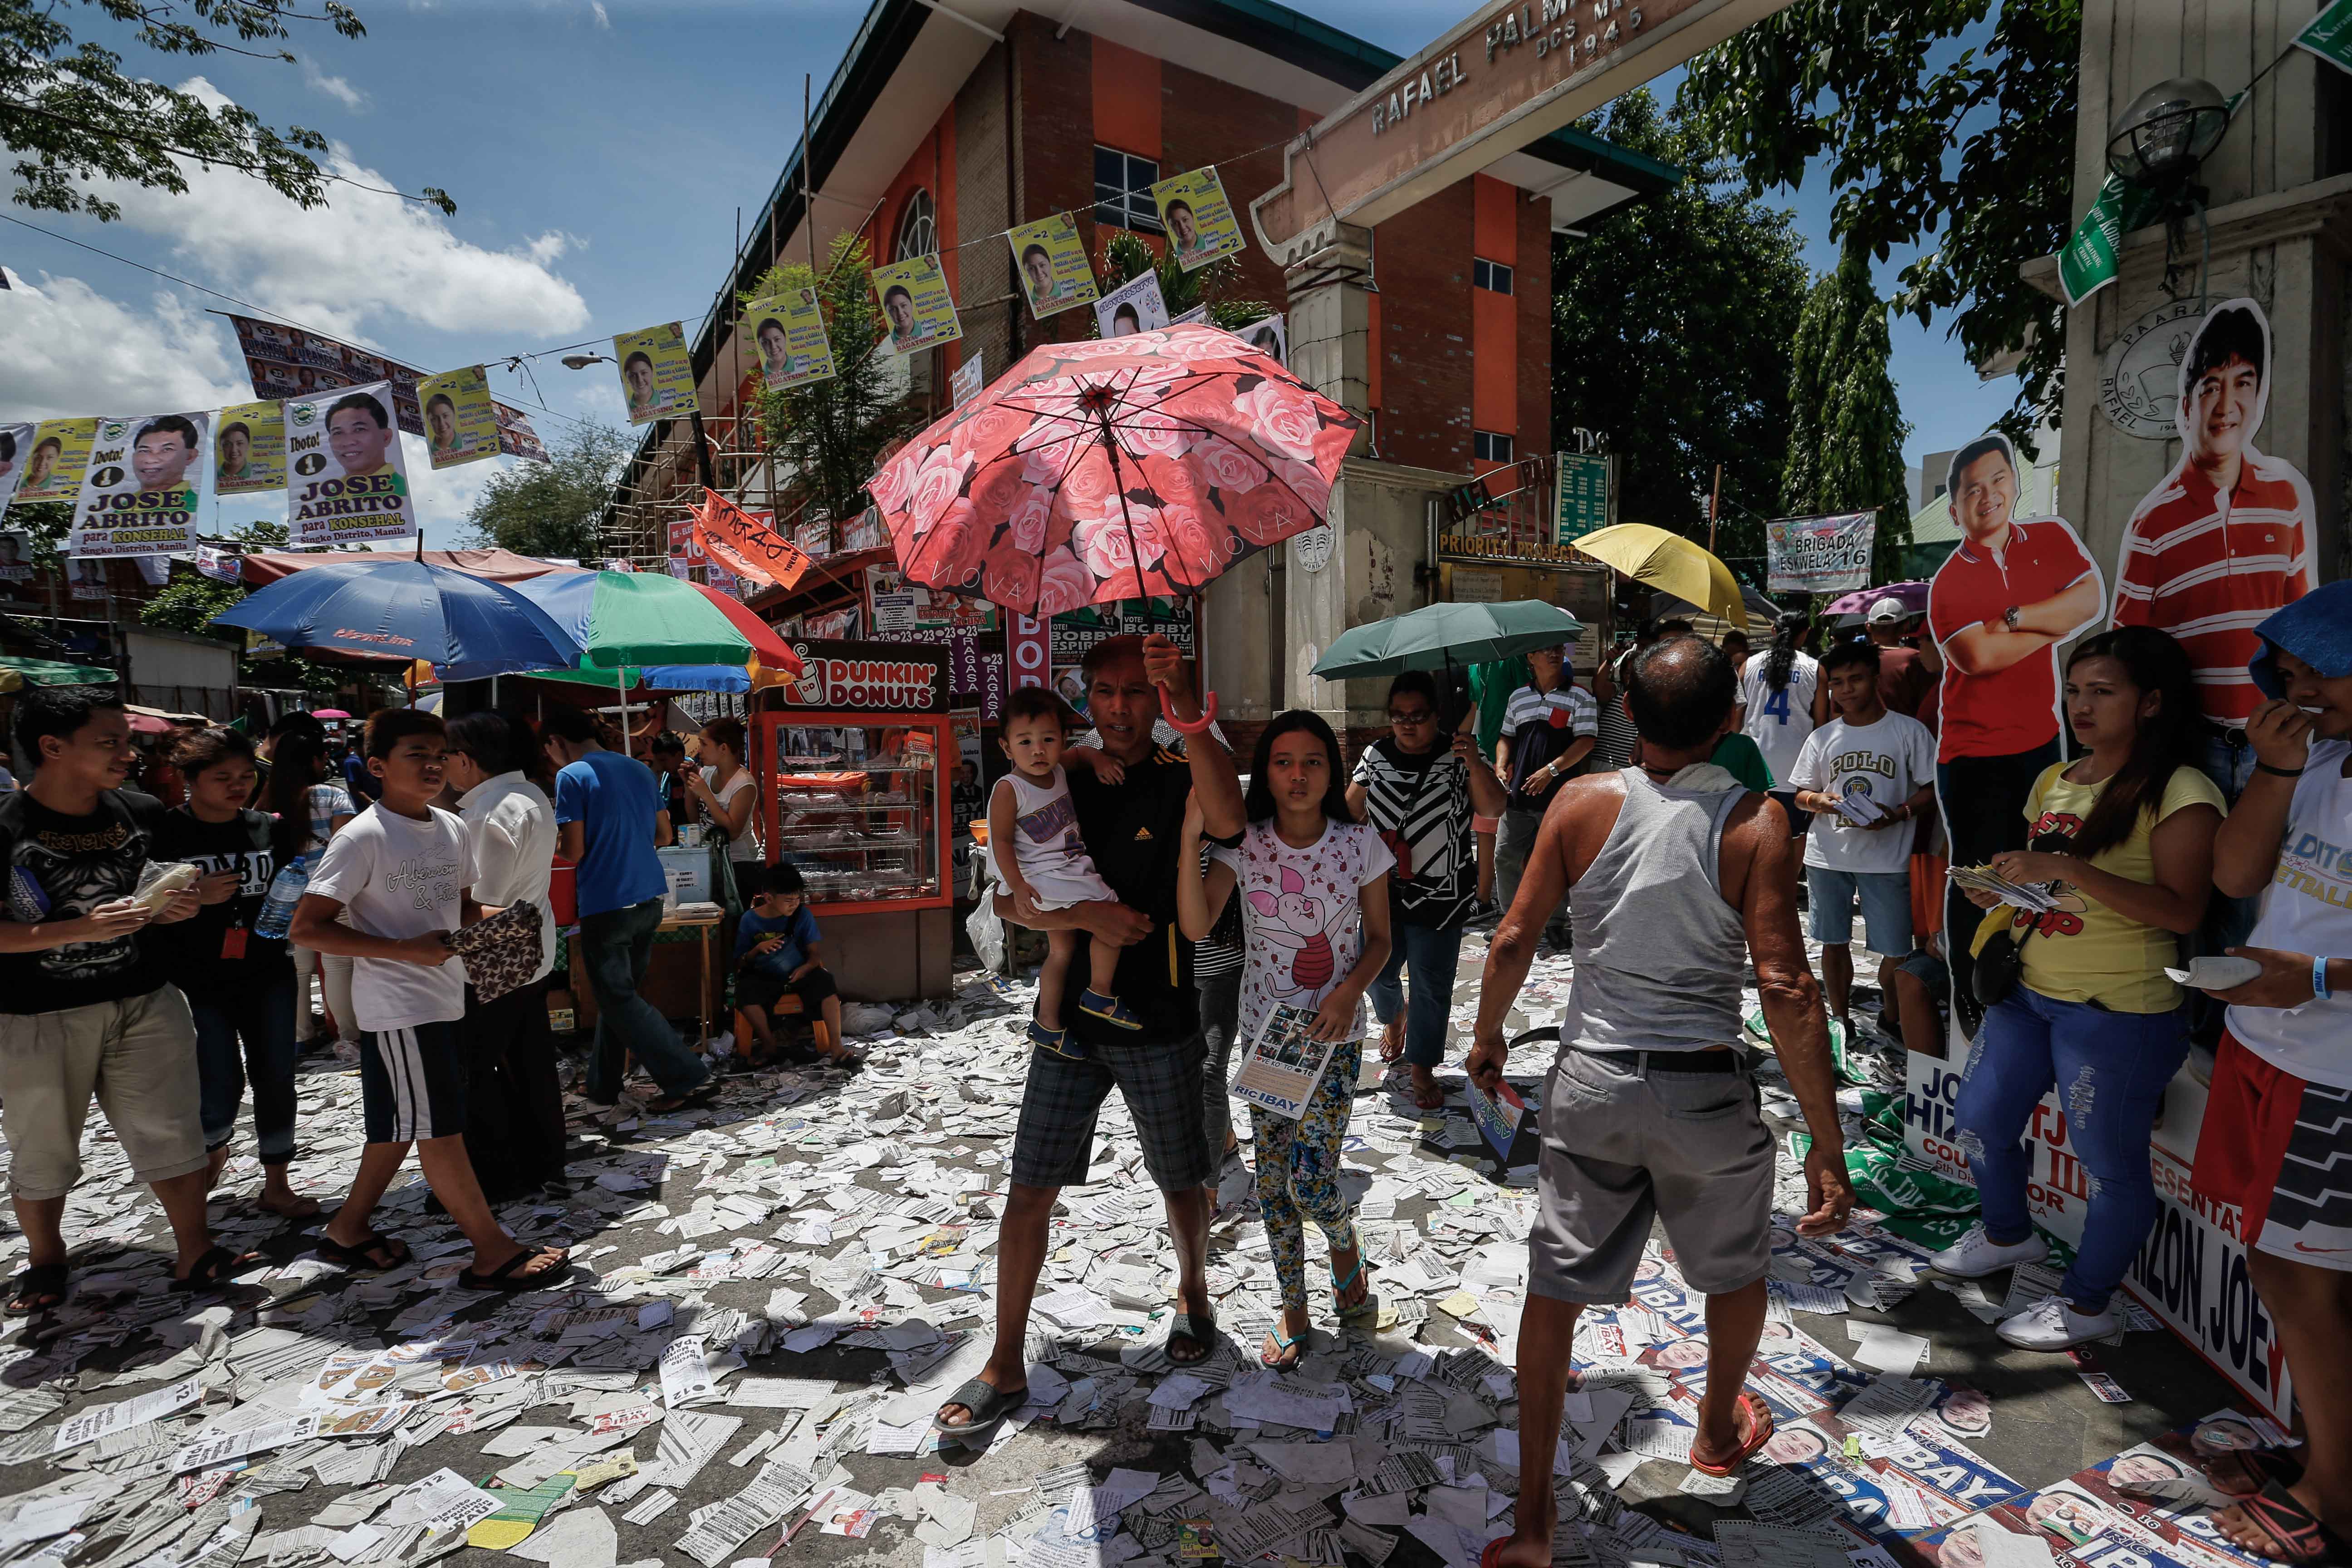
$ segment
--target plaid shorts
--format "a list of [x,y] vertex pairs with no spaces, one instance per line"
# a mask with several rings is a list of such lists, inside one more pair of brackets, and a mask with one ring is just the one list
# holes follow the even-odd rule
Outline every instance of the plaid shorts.
[[1032,1049],[1012,1157],[1012,1181],[1024,1185],[1051,1189],[1085,1182],[1099,1110],[1114,1085],[1124,1097],[1139,1135],[1145,1165],[1156,1186],[1168,1193],[1207,1185],[1215,1172],[1203,1125],[1202,1068],[1206,1042],[1197,1033],[1172,1043],[1092,1043],[1087,1059],[1076,1061],[1042,1048]]

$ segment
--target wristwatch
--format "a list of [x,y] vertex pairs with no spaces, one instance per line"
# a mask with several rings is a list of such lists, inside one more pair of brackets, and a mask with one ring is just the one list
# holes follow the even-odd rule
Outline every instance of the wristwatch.
[[2003,610],[2001,619],[2006,628],[2014,632],[2018,627],[2021,614],[2021,606],[2013,605]]

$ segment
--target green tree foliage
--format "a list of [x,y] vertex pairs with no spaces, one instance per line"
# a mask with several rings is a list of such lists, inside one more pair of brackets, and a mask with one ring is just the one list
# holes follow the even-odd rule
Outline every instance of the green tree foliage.
[[838,523],[862,510],[861,493],[888,447],[919,429],[926,421],[922,406],[905,396],[890,370],[887,323],[874,295],[870,253],[862,237],[845,234],[835,240],[828,267],[821,276],[805,265],[787,263],[770,268],[753,289],[740,296],[742,303],[813,287],[818,297],[836,373],[834,377],[778,391],[761,386],[757,405],[767,447],[779,464],[780,519],[788,519],[811,507],[824,509]]
[[1790,345],[1809,282],[1792,218],[1742,190],[1680,117],[1664,114],[1646,90],[1626,94],[1584,128],[1685,172],[1681,184],[1590,226],[1584,237],[1558,237],[1554,247],[1553,365],[1555,429],[1592,429],[1620,459],[1620,516],[1705,540],[1707,500],[1716,465],[1724,467],[1717,553],[1746,574],[1760,580],[1764,542],[1759,516],[1777,510],[1787,437]]
[[[170,88],[136,72],[125,74],[122,56],[100,42],[77,38],[72,23],[88,13],[68,0],[0,0],[0,142],[16,154],[14,202],[22,206],[114,220],[121,210],[85,184],[100,177],[184,195],[188,187],[179,158],[235,169],[257,178],[306,209],[324,204],[334,176],[317,161],[330,147],[323,134],[296,125],[277,132],[243,107]],[[346,39],[362,37],[365,29],[348,5],[325,0],[319,13],[306,13],[282,0],[79,0],[104,18],[113,41],[134,43],[155,56],[198,59],[217,52],[294,63],[297,55],[275,45],[294,36],[293,24],[323,24]],[[450,215],[457,209],[446,192],[428,186],[415,199]]]
[[[1902,270],[1895,307],[1926,323],[1937,310],[1953,311],[1951,331],[1974,363],[2022,349],[2020,393],[2001,425],[2027,451],[2041,410],[2055,416],[2063,384],[2063,306],[2021,280],[2020,264],[2060,248],[2070,230],[2082,0],[1801,0],[1692,61],[1677,100],[1715,149],[1742,168],[1754,191],[1800,184],[1817,160],[1836,194],[1832,235],[1845,248],[1884,262],[1897,249],[1926,248]],[[1979,43],[1957,47],[1991,16]]]
[[626,436],[612,426],[589,421],[574,426],[551,448],[551,462],[506,465],[490,477],[468,514],[474,544],[500,547],[520,554],[570,559],[586,564],[597,563],[597,521],[633,446]]
[[1906,478],[1902,444],[1909,433],[1888,368],[1891,353],[1886,308],[1873,288],[1868,260],[1850,250],[1815,285],[1804,305],[1793,342],[1787,456],[1782,478],[1781,510],[1786,515],[1819,515],[1876,509],[1878,516],[1874,550],[1874,578],[1879,582],[1895,581],[1909,538]]
[[1098,289],[1105,295],[1150,270],[1157,274],[1162,300],[1171,319],[1187,314],[1207,301],[1209,321],[1230,331],[1273,314],[1266,301],[1224,298],[1240,276],[1239,265],[1228,257],[1187,272],[1178,263],[1172,245],[1158,257],[1139,237],[1124,229],[1108,229],[1096,263]]

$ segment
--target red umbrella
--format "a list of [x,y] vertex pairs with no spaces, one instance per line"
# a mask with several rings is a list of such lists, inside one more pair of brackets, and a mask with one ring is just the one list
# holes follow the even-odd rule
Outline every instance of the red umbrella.
[[762,668],[797,678],[803,672],[803,663],[776,631],[738,599],[697,582],[691,584],[710,600],[751,644]]
[[1361,421],[1230,332],[1190,324],[1108,340],[1043,345],[973,400],[924,432],[886,464],[869,486],[903,569],[916,583],[970,591],[1022,614],[1046,615],[1128,598],[1194,593],[1239,559],[1322,522],[1339,468]]

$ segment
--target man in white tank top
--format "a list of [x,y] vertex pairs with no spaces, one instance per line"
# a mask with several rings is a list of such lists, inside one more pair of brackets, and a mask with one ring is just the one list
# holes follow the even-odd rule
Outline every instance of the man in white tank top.
[[1794,904],[1795,851],[1782,809],[1706,761],[1735,719],[1735,686],[1728,658],[1699,637],[1663,639],[1631,661],[1626,700],[1643,742],[1642,766],[1570,781],[1549,813],[1515,901],[1491,943],[1468,1072],[1491,1093],[1506,1065],[1503,1024],[1527,976],[1545,915],[1566,895],[1571,900],[1575,967],[1559,1054],[1542,1096],[1539,1197],[1518,1346],[1521,1476],[1515,1534],[1488,1555],[1487,1568],[1536,1568],[1550,1563],[1556,1509],[1551,1468],[1580,1309],[1627,1300],[1654,1219],[1663,1223],[1686,1282],[1706,1298],[1708,1376],[1690,1461],[1709,1475],[1731,1474],[1772,1435],[1769,1407],[1741,1389],[1765,1325],[1775,1142],[1763,1123],[1740,1040],[1738,965],[1751,960],[1777,1052],[1814,1140],[1804,1162],[1811,1209],[1798,1226],[1807,1236],[1841,1230],[1854,1201],[1845,1173],[1822,994],[1807,963]]

